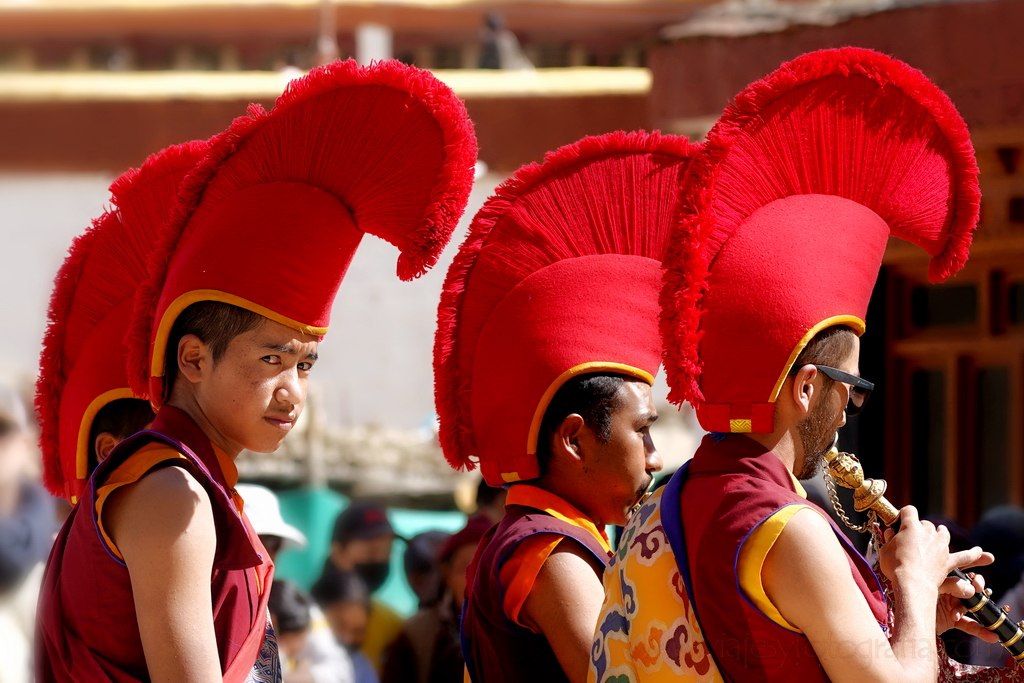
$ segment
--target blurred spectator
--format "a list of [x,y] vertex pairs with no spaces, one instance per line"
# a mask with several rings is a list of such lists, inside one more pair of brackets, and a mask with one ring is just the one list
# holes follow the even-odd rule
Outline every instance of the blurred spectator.
[[1024,569],[1024,509],[1017,506],[1006,505],[992,508],[984,513],[970,535],[971,545],[978,545],[995,556],[995,562],[983,570],[987,587],[991,589],[994,595],[1002,595],[1017,583]]
[[381,679],[382,683],[459,683],[463,682],[464,663],[461,652],[459,630],[466,583],[466,571],[475,554],[478,543],[492,525],[484,516],[473,516],[463,529],[451,536],[438,552],[438,561],[445,588],[444,596],[437,604],[421,609],[407,621],[399,637],[385,652],[384,667]]
[[372,664],[362,651],[368,631],[371,612],[371,600],[369,591],[360,576],[354,572],[341,570],[328,566],[312,588],[312,596],[322,610],[338,643],[344,646],[351,659],[355,675],[355,683],[378,683],[378,675]]
[[935,514],[929,514],[922,517],[936,526],[942,525],[946,527],[950,535],[950,552],[957,552],[968,549],[976,545],[972,540],[972,535],[957,521],[951,518]]
[[492,11],[485,16],[481,37],[482,43],[480,59],[478,66],[483,69],[508,69],[531,70],[535,67],[523,52],[518,39],[514,33],[505,27],[503,18],[499,13]]
[[325,577],[333,570],[355,573],[361,578],[371,596],[368,622],[365,635],[360,648],[379,675],[382,652],[397,636],[402,627],[402,618],[397,612],[384,603],[372,597],[388,578],[392,548],[396,536],[387,516],[386,509],[378,504],[363,501],[353,503],[338,515],[334,526],[330,553],[321,579]]
[[408,542],[403,559],[403,563],[406,579],[418,599],[418,610],[438,603],[443,594],[443,583],[437,559],[441,548],[451,535],[439,530],[428,530],[412,537]]
[[497,524],[503,517],[505,513],[505,501],[507,494],[507,490],[500,487],[491,487],[481,478],[477,489],[476,500],[477,514],[482,516],[490,520],[491,524]]
[[23,683],[31,680],[31,656],[36,604],[45,560],[52,543],[56,525],[53,501],[39,483],[29,474],[32,450],[25,406],[15,391],[8,386],[0,386],[0,642],[4,657],[0,668],[0,683]]
[[[305,598],[309,628],[302,638],[303,647],[286,652],[281,631],[277,631],[282,653],[287,655],[285,683],[352,683],[354,679],[353,665],[345,649],[338,644],[322,611],[294,586],[283,589],[289,595],[278,595],[279,586],[290,584],[275,579],[271,595],[271,612],[273,617],[273,602],[277,600],[282,609],[299,610],[297,603]],[[299,529],[285,521],[280,511],[280,505],[275,493],[266,487],[249,484],[238,484],[236,490],[244,502],[244,511],[252,526],[273,561],[282,550],[306,547],[307,539]]]
[[[1024,509],[1017,506],[1006,505],[993,508],[985,512],[970,535],[971,542],[994,554],[996,562],[980,570],[998,605],[1008,604],[1011,608],[1009,617],[1018,620],[1024,618],[1024,537]],[[970,663],[988,666],[1007,666],[1007,651],[999,645],[990,645],[972,638]]]
[[268,605],[279,648],[283,669],[283,680],[287,683],[305,683],[314,681],[309,661],[303,657],[311,630],[312,619],[311,614],[312,601],[296,585],[284,580],[274,580]]
[[243,510],[272,559],[276,561],[277,556],[281,551],[291,548],[304,548],[307,544],[307,539],[301,530],[285,521],[281,513],[279,500],[274,492],[263,486],[243,483],[237,485],[236,490],[244,502]]

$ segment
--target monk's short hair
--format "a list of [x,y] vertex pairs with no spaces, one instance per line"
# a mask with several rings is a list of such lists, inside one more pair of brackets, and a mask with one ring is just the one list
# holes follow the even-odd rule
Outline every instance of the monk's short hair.
[[541,474],[545,473],[550,457],[550,442],[559,425],[571,414],[580,415],[602,443],[607,443],[611,437],[612,414],[619,406],[619,388],[632,378],[613,373],[591,373],[576,376],[569,379],[557,390],[545,412],[538,435],[537,448],[537,456]]
[[836,368],[850,353],[854,347],[855,332],[851,328],[839,325],[826,328],[817,333],[804,348],[794,363],[794,368],[799,368],[809,364],[825,365]]
[[102,433],[108,433],[114,436],[119,441],[141,430],[154,419],[154,414],[148,401],[132,398],[122,398],[110,402],[103,406],[97,413],[91,424],[88,445],[88,451],[90,473],[98,462],[95,444],[97,437]]
[[172,390],[178,371],[177,356],[180,340],[187,335],[194,335],[210,347],[214,362],[221,358],[234,338],[256,328],[266,319],[259,314],[234,305],[215,301],[201,301],[190,305],[176,318],[167,341],[165,360],[166,386],[168,392]]

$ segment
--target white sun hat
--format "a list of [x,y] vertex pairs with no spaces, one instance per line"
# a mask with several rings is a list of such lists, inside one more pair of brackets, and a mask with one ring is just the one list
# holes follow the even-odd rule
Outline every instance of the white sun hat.
[[285,521],[281,513],[278,499],[274,492],[263,486],[251,484],[238,484],[235,488],[244,501],[244,511],[257,534],[261,536],[275,536],[283,539],[282,550],[289,548],[304,548],[307,544],[307,539],[301,530]]

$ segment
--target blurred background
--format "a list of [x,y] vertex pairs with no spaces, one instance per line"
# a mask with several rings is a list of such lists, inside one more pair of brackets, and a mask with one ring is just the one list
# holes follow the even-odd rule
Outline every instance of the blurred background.
[[[971,262],[959,276],[941,287],[926,287],[927,257],[892,243],[871,306],[861,360],[862,374],[879,385],[870,408],[843,432],[843,447],[859,454],[869,475],[889,480],[889,498],[970,529],[991,509],[1024,503],[1024,171],[1020,168],[1024,134],[1024,3],[1017,0],[339,0],[1,0],[0,10],[0,380],[30,397],[52,280],[71,240],[102,212],[110,180],[163,146],[219,132],[252,101],[269,106],[291,78],[335,58],[397,59],[432,70],[465,100],[480,142],[480,170],[466,217],[436,268],[418,281],[403,284],[394,277],[396,252],[379,240],[367,240],[355,257],[333,312],[332,330],[321,349],[306,415],[276,454],[243,454],[238,464],[243,480],[263,484],[278,492],[284,517],[307,535],[309,546],[282,554],[279,573],[308,589],[328,552],[335,515],[354,499],[386,504],[396,532],[404,538],[427,529],[458,530],[474,510],[475,476],[449,470],[437,445],[430,362],[437,301],[445,272],[472,216],[495,187],[516,168],[584,135],[644,127],[702,139],[732,94],[793,56],[822,47],[856,45],[888,52],[922,70],[951,96],[971,128],[982,172],[983,214]],[[666,405],[659,378],[660,419],[653,431],[669,472],[690,457],[700,433],[691,414]],[[378,595],[406,615],[417,605],[402,575],[400,542],[392,556],[393,571]]]

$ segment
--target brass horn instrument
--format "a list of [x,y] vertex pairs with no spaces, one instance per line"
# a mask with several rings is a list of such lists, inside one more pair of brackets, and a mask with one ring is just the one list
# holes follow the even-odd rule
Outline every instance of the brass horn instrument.
[[[876,519],[886,526],[898,531],[899,521],[899,511],[883,496],[887,486],[885,480],[865,478],[861,464],[855,455],[839,451],[837,447],[838,435],[826,456],[825,482],[834,508],[846,525],[857,531],[869,531]],[[1024,666],[1024,620],[1018,623],[1008,618],[1008,605],[1001,608],[992,600],[992,590],[987,588],[968,598],[961,599],[967,610],[978,623],[998,636],[1000,644],[1007,650],[1018,665]],[[868,513],[868,524],[859,526],[852,523],[842,509],[835,491],[835,484],[853,490],[855,511]],[[950,575],[970,582],[967,576],[957,568]]]

